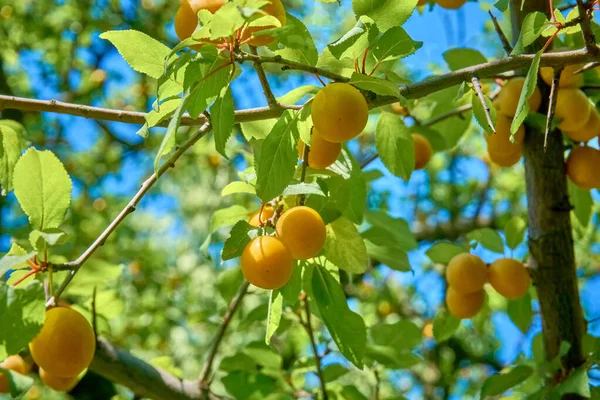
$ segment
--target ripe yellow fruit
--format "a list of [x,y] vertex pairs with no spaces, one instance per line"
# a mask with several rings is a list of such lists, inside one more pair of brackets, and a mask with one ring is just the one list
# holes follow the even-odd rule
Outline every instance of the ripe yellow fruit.
[[294,258],[300,260],[305,260],[317,256],[324,246],[326,239],[326,226],[320,215],[314,210],[305,206],[298,206],[290,209],[283,214],[276,224],[276,232],[278,237],[290,250]]
[[93,358],[96,344],[93,329],[85,318],[78,312],[71,308],[55,307],[46,312],[44,324],[40,332],[29,345],[32,357],[37,364],[48,372],[59,377],[71,377],[79,375],[91,362]]
[[271,236],[261,236],[252,240],[244,249],[241,259],[241,266],[242,272],[246,280],[257,287],[270,290],[281,288],[287,283],[292,275],[294,264],[294,260],[290,251],[278,238]]
[[[21,356],[17,355],[8,356],[4,361],[0,363],[0,367],[16,372],[22,375],[27,375],[29,372],[29,368]],[[3,375],[5,374],[0,373],[0,393],[9,393],[9,388],[8,379]]]
[[[526,79],[522,77],[515,77],[507,81],[499,93],[495,103],[499,112],[509,117],[514,117],[516,113],[521,93]],[[528,100],[528,104],[530,108],[530,112],[535,112],[539,109],[542,100],[541,93],[537,87],[536,88],[534,93]]]
[[503,167],[511,167],[519,162],[523,155],[521,148],[513,154],[503,155],[496,154],[495,152],[491,151],[488,146],[487,153],[490,161],[496,165]]
[[448,309],[453,316],[460,319],[471,318],[477,314],[481,309],[485,300],[485,294],[484,290],[480,290],[473,293],[463,294],[457,291],[453,288],[449,287],[446,294],[446,302]]
[[414,144],[415,152],[415,165],[414,169],[417,170],[423,169],[429,162],[431,160],[433,151],[430,143],[428,139],[422,135],[418,134],[412,134]]
[[600,187],[600,151],[594,148],[586,146],[578,146],[572,149],[567,159],[566,166],[567,175],[576,186],[589,190],[591,189]]
[[481,290],[486,282],[487,278],[487,268],[482,259],[477,256],[466,253],[462,253],[453,257],[450,261],[446,269],[446,278],[449,286],[460,293],[467,294],[476,292]]
[[[391,109],[393,113],[401,116],[405,116],[409,115],[407,108],[403,106],[398,102],[391,104]],[[426,5],[427,0],[426,0],[422,3]],[[423,4],[419,4],[417,5],[421,5]]]
[[488,273],[488,279],[493,288],[500,294],[508,299],[516,299],[521,297],[527,293],[530,285],[531,279],[523,263],[513,259],[507,258],[502,258],[491,264]]
[[[563,71],[561,73],[559,81],[559,88],[578,88],[582,86],[584,82],[583,74],[574,74],[574,72],[581,68],[581,65],[569,65],[564,67]],[[554,76],[554,68],[550,67],[540,67],[540,74],[543,80],[547,85],[551,86]]]
[[576,131],[582,128],[587,122],[591,112],[592,107],[585,93],[579,89],[571,88],[559,89],[556,103],[555,116],[562,120],[558,126],[558,128],[564,131]]
[[263,225],[267,220],[273,217],[275,210],[272,206],[266,206],[262,209],[262,213],[261,214],[261,210],[259,210],[251,215],[251,216],[248,222],[251,225],[257,227],[261,227],[261,221]]
[[368,106],[364,97],[358,89],[346,83],[332,83],[321,89],[314,98],[312,106],[312,115],[314,126],[325,140],[336,143],[341,143],[352,139],[361,133],[366,126],[368,119]]
[[226,0],[183,0],[176,14],[174,25],[177,36],[182,41],[192,36],[198,25],[198,19],[197,15],[199,11],[204,9],[214,13],[222,6],[226,3]]
[[50,373],[46,372],[44,369],[40,368],[39,373],[40,378],[43,383],[47,386],[51,388],[56,391],[68,392],[74,388],[78,382],[78,376],[72,377],[59,377]]
[[[322,169],[326,168],[333,164],[337,160],[341,153],[342,149],[342,143],[333,143],[326,140],[321,137],[315,128],[311,139],[311,144],[308,159],[308,165],[313,168]],[[303,158],[304,148],[304,143],[299,140],[298,145],[299,158]]]
[[[277,18],[281,24],[281,26],[285,26],[286,22],[286,12],[281,0],[270,0],[270,3],[266,5],[262,8],[262,11],[269,15]],[[249,45],[256,46],[265,46],[271,44],[275,39],[274,37],[267,35],[259,36],[254,37],[247,42]],[[249,39],[253,34],[262,30],[275,28],[277,26],[272,25],[268,26],[261,26],[246,28],[242,37],[242,41]]]
[[449,9],[457,9],[464,5],[467,1],[468,0],[435,0],[438,5],[444,8]]
[[579,142],[587,142],[600,135],[600,116],[597,110],[593,107],[592,107],[589,118],[585,125],[581,128],[577,130],[571,131],[563,131],[564,134],[574,141]]
[[498,114],[495,127],[496,133],[484,134],[484,136],[491,153],[498,155],[505,156],[517,153],[522,150],[523,142],[525,135],[525,128],[522,124],[515,134],[515,143],[510,142],[511,133],[510,129],[512,120],[504,115]]

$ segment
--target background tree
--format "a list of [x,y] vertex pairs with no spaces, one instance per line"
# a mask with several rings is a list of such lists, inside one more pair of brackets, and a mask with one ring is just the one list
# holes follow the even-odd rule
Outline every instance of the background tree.
[[[599,27],[592,19],[596,2],[521,1],[435,2],[399,1],[283,2],[288,14],[284,22],[257,12],[266,2],[235,0],[212,15],[200,12],[201,29],[180,46],[173,26],[179,2],[145,1],[98,2],[8,1],[0,7],[0,98],[2,143],[0,180],[5,196],[0,198],[3,258],[0,269],[6,283],[0,287],[0,360],[20,352],[26,365],[2,363],[7,391],[30,398],[241,398],[484,398],[507,394],[515,398],[593,398],[597,393],[597,329],[598,191],[582,189],[567,180],[564,158],[592,137],[588,147],[597,148],[597,134],[578,138],[563,123],[583,120],[584,107],[563,107],[561,69],[596,104],[598,51],[594,37]],[[245,283],[236,258],[258,230],[244,221],[272,200],[287,206],[303,203],[316,210],[328,225],[324,256],[297,262],[291,280],[282,289],[269,292]],[[45,306],[54,306],[58,297],[88,318],[99,336],[94,359],[87,373],[67,395],[42,384],[26,345],[41,331]],[[315,144],[311,120],[312,99],[324,83],[347,82],[360,90],[371,110],[365,132],[346,144],[337,162],[326,170],[313,168],[308,147],[297,159],[296,141]],[[455,255],[469,251],[489,264],[505,256],[525,262],[534,282],[526,295],[507,301],[498,284],[485,285],[484,305],[471,320],[461,323],[446,311],[445,301],[447,265]],[[248,47],[239,28],[272,26],[273,44]],[[419,137],[431,144],[434,155],[424,171],[413,171]],[[487,149],[515,146],[521,140],[524,162],[506,161]],[[571,181],[593,183],[598,165],[591,162]],[[196,46],[204,39],[215,41],[216,45]]]

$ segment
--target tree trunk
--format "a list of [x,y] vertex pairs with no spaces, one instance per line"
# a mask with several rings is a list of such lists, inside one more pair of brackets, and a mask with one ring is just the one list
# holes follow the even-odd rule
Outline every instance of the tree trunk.
[[[528,127],[524,143],[525,171],[529,221],[529,242],[531,273],[537,290],[541,311],[546,358],[549,360],[558,355],[561,343],[566,342],[570,344],[570,349],[562,360],[564,369],[568,372],[580,366],[584,361],[581,343],[586,329],[580,300],[574,255],[572,229],[570,218],[571,205],[569,201],[564,156],[564,147],[561,133],[558,129],[550,133],[546,149],[544,149],[544,133]],[[513,31],[516,40],[523,19],[529,12],[540,11],[550,17],[549,2],[545,0],[526,0],[521,11],[521,0],[511,0]],[[544,99],[540,112],[546,113],[549,101],[549,87],[541,82],[540,87]],[[542,37],[539,42],[532,45],[528,51],[536,53],[547,39]]]

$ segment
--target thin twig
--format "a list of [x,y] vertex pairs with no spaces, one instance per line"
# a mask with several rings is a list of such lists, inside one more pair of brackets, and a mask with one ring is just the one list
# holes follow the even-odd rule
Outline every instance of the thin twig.
[[157,181],[169,168],[174,167],[176,161],[193,145],[210,131],[211,125],[207,122],[193,135],[185,142],[167,159],[163,165],[146,180],[138,191],[127,205],[91,245],[74,261],[63,264],[51,265],[55,271],[68,269],[69,273],[59,288],[51,298],[47,301],[46,306],[54,306],[56,302],[81,267],[91,256],[97,249],[103,245],[106,240],[112,233],[128,215],[135,211],[135,207],[143,197]]
[[93,290],[91,307],[92,309],[92,324],[94,335],[95,340],[98,340],[97,319],[96,300],[97,288],[98,287],[94,286]]
[[240,287],[235,297],[229,305],[224,317],[223,321],[216,335],[213,343],[211,347],[206,361],[204,364],[198,379],[198,382],[200,386],[200,390],[204,391],[208,389],[210,374],[214,360],[227,328],[230,323],[242,300],[246,294],[250,285],[248,281],[244,281]]
[[[264,68],[260,62],[254,62],[254,67],[258,75],[265,96],[267,101],[268,106],[274,108],[280,107],[279,103],[278,103],[274,94],[273,93],[267,78]],[[258,56],[257,50],[255,46],[250,46],[251,53],[256,56]]]
[[479,100],[483,108],[489,126],[493,133],[496,133],[493,120],[491,116],[491,111],[486,101],[485,95],[483,94],[481,86],[479,81],[477,77],[473,76],[471,79],[471,82]]
[[377,152],[375,152],[364,160],[363,161],[361,164],[361,169],[363,169],[365,168],[378,158],[379,156]]
[[584,66],[573,72],[574,75],[583,73],[587,71],[595,68],[599,66],[600,66],[600,62],[591,62],[584,65]]
[[321,355],[319,354],[311,322],[311,316],[309,302],[305,294],[302,295],[306,313],[306,320],[307,321],[303,322],[300,316],[301,321],[305,328],[308,334],[315,359],[315,363],[318,377],[319,377],[321,388],[323,395],[323,400],[328,400],[328,396],[326,388],[326,383],[323,372],[321,360]]
[[547,117],[546,125],[545,130],[544,147],[545,151],[547,147],[547,140],[552,128],[552,122],[554,118],[555,111],[557,100],[560,78],[563,69],[554,69],[554,74],[551,87]]
[[374,389],[373,400],[379,400],[380,396],[381,376],[380,378],[379,372],[377,368],[377,366],[375,366],[373,370],[376,383]]
[[497,19],[490,10],[488,12],[492,20],[495,29],[499,37],[503,47],[508,56],[509,55],[511,54],[513,49],[509,41],[508,40],[499,24],[498,20]]
[[590,10],[593,6],[592,1],[585,4],[583,0],[576,0],[581,20],[580,23],[582,34],[585,44],[587,50],[590,54],[595,55],[599,53],[599,50],[596,44],[596,40],[595,36],[591,27],[590,18]]

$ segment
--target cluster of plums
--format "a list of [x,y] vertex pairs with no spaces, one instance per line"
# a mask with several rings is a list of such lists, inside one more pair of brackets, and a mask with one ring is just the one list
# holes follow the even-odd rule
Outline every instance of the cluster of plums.
[[[39,377],[44,384],[57,391],[70,391],[78,382],[81,374],[90,364],[95,353],[96,341],[92,327],[86,319],[78,312],[69,307],[57,307],[49,309],[46,313],[43,326],[40,332],[29,344],[31,356],[39,368]],[[12,355],[0,363],[0,367],[25,375],[30,374],[31,366],[19,355]],[[0,393],[9,393],[8,379],[0,373]]]
[[[326,226],[320,215],[314,209],[304,206],[297,206],[289,209],[280,216],[275,225],[275,236],[266,235],[260,236],[250,241],[244,249],[241,258],[241,266],[242,272],[247,281],[256,286],[267,290],[278,289],[285,285],[291,278],[295,264],[295,260],[306,260],[317,256],[324,247],[326,239]],[[251,216],[249,224],[257,227],[266,225],[275,215],[275,208],[267,206]]]
[[508,299],[516,299],[526,295],[530,285],[530,277],[524,264],[511,258],[502,258],[492,263],[489,267],[477,256],[467,253],[462,253],[452,258],[446,269],[446,278],[448,286],[446,297],[446,304],[451,314],[460,319],[470,318],[476,315],[482,308],[485,300],[484,286],[487,282],[500,294]]

